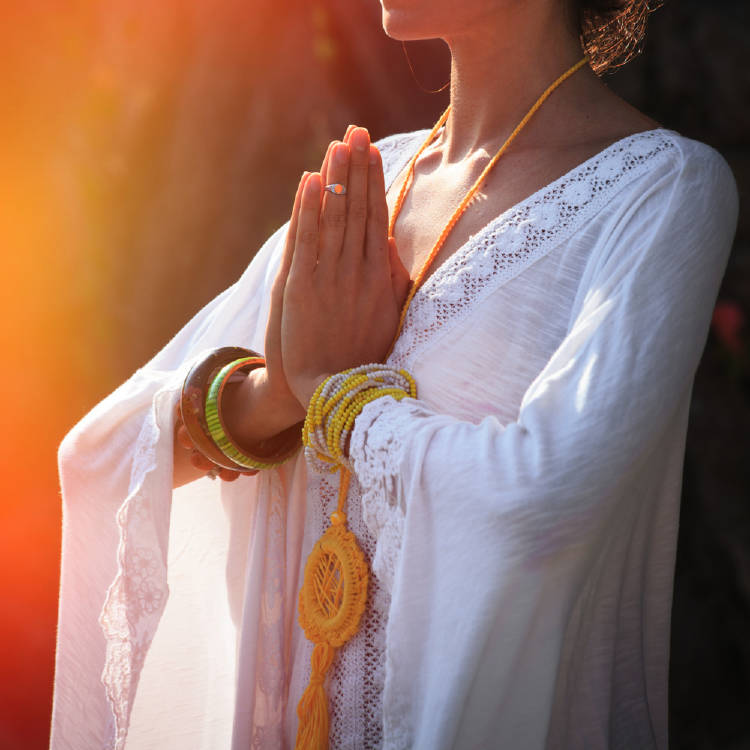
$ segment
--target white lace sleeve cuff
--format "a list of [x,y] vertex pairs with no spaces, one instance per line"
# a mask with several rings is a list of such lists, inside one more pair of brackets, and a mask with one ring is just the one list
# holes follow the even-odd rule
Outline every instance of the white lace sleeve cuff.
[[399,479],[405,451],[405,437],[410,422],[416,417],[431,415],[418,401],[411,399],[395,400],[389,396],[376,399],[365,406],[355,422],[350,442],[349,459],[362,491],[362,513],[365,524],[376,540],[376,547],[371,568],[382,584],[390,593],[400,552],[406,511],[406,502]]

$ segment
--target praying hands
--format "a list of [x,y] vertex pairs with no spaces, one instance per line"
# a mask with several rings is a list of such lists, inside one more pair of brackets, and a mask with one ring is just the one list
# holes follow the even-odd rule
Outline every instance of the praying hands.
[[[394,240],[388,238],[388,211],[381,158],[364,128],[350,128],[345,141],[330,144],[321,173],[304,174],[297,194],[282,264],[277,281],[276,297],[272,302],[272,315],[281,308],[280,329],[272,333],[280,339],[280,357],[289,388],[301,405],[306,406],[315,388],[328,375],[363,363],[383,361],[397,330],[400,311],[409,283],[409,275],[399,259]],[[345,186],[345,195],[323,189],[328,184]]]
[[[410,278],[399,257],[394,240],[388,236],[388,213],[381,157],[365,129],[349,125],[343,140],[330,142],[319,173],[304,173],[298,186],[279,270],[273,284],[264,348],[266,367],[251,371],[243,382],[227,386],[222,402],[222,415],[228,431],[239,445],[248,447],[279,433],[303,419],[313,391],[326,376],[352,366],[383,360],[395,335],[400,312],[408,291]],[[211,468],[210,462],[193,449],[184,427],[178,420],[175,435],[175,487],[190,481]],[[323,189],[329,183],[345,186],[340,195]],[[222,479],[236,478],[238,474],[227,469],[220,471]]]

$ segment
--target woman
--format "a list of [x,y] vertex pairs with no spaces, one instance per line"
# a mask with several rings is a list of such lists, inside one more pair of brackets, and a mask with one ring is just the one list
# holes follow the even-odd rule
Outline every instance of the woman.
[[[395,39],[444,38],[452,53],[451,106],[443,127],[387,137],[373,147],[364,128],[350,128],[343,142],[331,144],[320,173],[303,174],[290,221],[266,242],[239,281],[202,310],[157,356],[82,420],[65,439],[60,452],[65,521],[53,747],[289,747],[312,726],[336,748],[665,748],[669,615],[683,453],[690,390],[733,235],[738,205],[731,173],[715,151],[660,127],[613,95],[581,59],[580,29],[597,68],[628,47],[646,4],[626,1],[612,24],[597,36],[597,3],[544,0],[485,0],[414,2],[383,0],[384,31]],[[265,364],[225,388],[220,405],[223,424],[234,443],[248,453],[304,419],[308,405],[346,368],[386,360],[388,378],[400,367],[414,377],[417,399],[401,384],[384,397],[371,382],[367,404],[354,404],[352,429],[330,448],[352,475],[343,499],[347,521],[371,567],[366,603],[356,634],[338,650],[327,672],[309,666],[313,648],[297,621],[297,595],[305,583],[304,562],[337,507],[340,474],[313,471],[332,427],[324,419],[307,431],[311,453],[229,483],[201,479],[213,467],[175,415],[186,374],[213,348],[229,344],[265,352]],[[316,724],[309,702],[295,711],[312,676],[313,692],[325,684],[330,725]],[[431,250],[434,255],[401,322],[398,311]],[[554,81],[554,88],[527,122],[528,109]],[[496,163],[490,159],[522,124]],[[467,205],[452,227],[448,222],[462,201]]]

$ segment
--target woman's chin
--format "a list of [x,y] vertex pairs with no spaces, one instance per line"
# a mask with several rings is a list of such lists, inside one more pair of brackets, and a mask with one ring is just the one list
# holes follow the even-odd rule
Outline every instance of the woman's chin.
[[382,14],[382,24],[386,35],[395,40],[400,41],[418,40],[435,38],[439,35],[430,32],[424,27],[419,25],[415,17],[416,13],[403,9],[389,9],[384,4]]

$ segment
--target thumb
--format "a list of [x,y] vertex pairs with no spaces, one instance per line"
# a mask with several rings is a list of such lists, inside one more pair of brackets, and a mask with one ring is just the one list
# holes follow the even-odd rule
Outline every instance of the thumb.
[[265,352],[267,364],[274,368],[280,363],[283,299],[288,275],[293,260],[301,200],[301,196],[310,173],[304,172],[299,183],[285,240],[285,244],[279,268],[271,288],[270,309],[266,328],[265,345]]
[[389,258],[391,279],[394,297],[400,309],[405,301],[411,284],[411,280],[409,272],[401,261],[394,237],[389,237],[388,242]]

